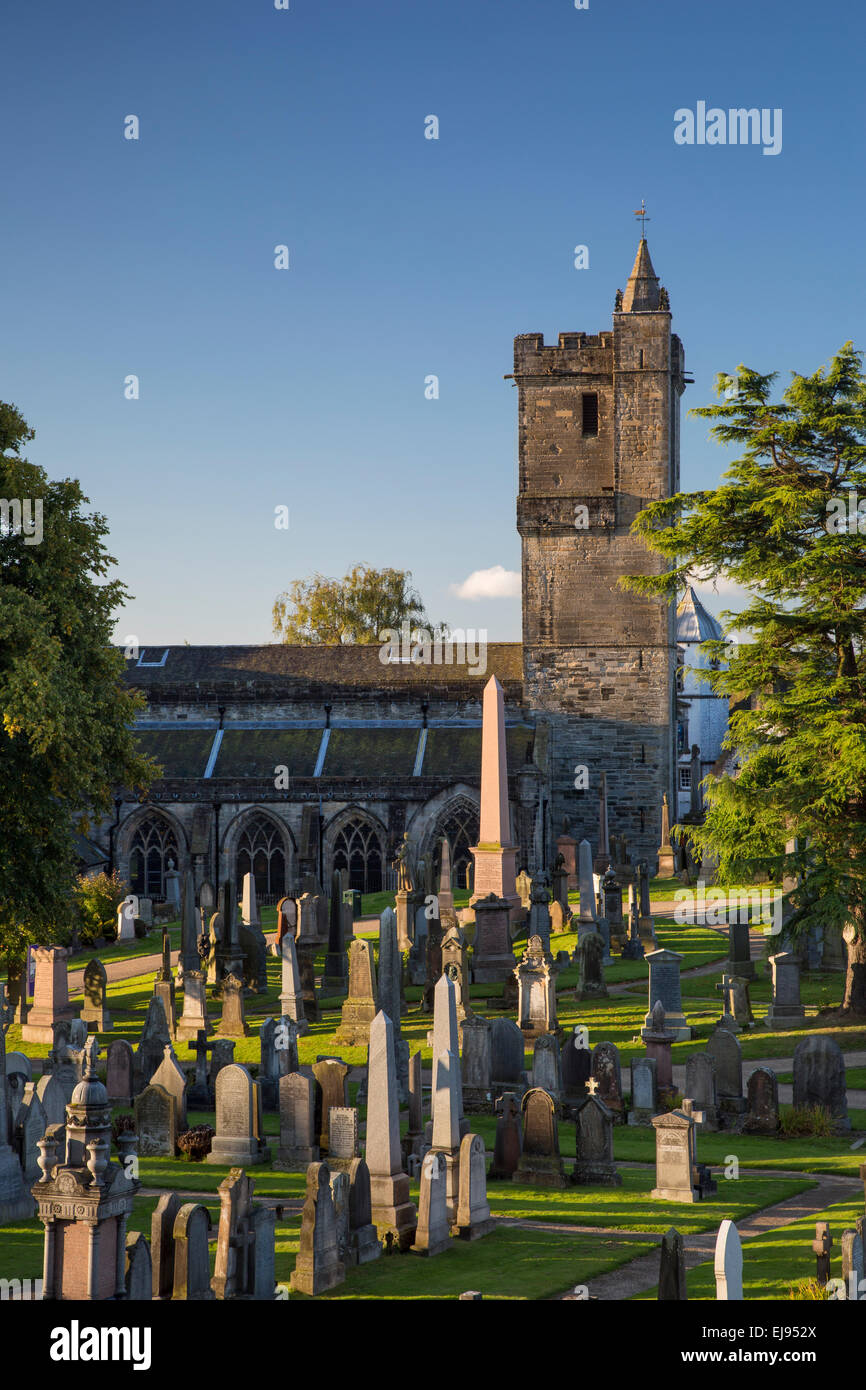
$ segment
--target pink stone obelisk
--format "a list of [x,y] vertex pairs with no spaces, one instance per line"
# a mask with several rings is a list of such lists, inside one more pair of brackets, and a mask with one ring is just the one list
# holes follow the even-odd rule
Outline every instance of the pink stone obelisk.
[[521,904],[516,888],[516,859],[517,847],[512,840],[509,808],[503,689],[496,677],[492,675],[483,692],[482,731],[481,800],[479,844],[470,849],[475,861],[474,887],[470,905],[492,893],[507,901],[512,911],[519,911]]

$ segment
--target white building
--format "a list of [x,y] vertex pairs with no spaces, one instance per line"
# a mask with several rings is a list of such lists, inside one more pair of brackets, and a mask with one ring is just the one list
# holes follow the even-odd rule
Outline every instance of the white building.
[[723,665],[698,649],[705,640],[722,638],[722,626],[701,604],[693,588],[689,587],[677,608],[678,679],[677,724],[677,819],[689,812],[691,805],[692,774],[692,749],[695,744],[699,748],[700,780],[713,768],[723,751],[722,744],[728,726],[728,700],[713,693],[711,686],[698,676],[697,671],[718,668]]

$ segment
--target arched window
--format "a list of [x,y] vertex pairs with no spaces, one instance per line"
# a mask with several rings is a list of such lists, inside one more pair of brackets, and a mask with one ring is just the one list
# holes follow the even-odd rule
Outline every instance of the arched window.
[[165,873],[170,867],[179,868],[179,858],[176,836],[169,822],[156,813],[141,820],[132,838],[129,860],[129,877],[132,893],[158,901],[165,900]]
[[469,876],[473,863],[470,847],[478,844],[480,826],[478,809],[469,801],[462,801],[451,806],[437,825],[435,835],[435,876],[434,883],[438,883],[439,861],[439,841],[443,836],[448,839],[451,851],[452,886],[461,889],[469,887]]
[[252,873],[254,877],[257,903],[273,904],[286,894],[286,862],[283,837],[276,823],[265,815],[257,815],[247,821],[239,839],[236,857],[236,882],[240,893],[244,878],[247,873]]
[[347,869],[349,876],[349,887],[365,893],[381,892],[383,888],[383,852],[378,832],[370,822],[360,817],[355,817],[345,823],[334,838],[333,867],[335,871]]

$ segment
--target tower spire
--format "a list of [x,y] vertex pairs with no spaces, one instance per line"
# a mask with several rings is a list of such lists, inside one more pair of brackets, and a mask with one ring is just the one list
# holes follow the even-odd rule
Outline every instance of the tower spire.
[[622,312],[657,310],[662,306],[659,280],[655,273],[650,256],[646,239],[642,236],[623,298]]

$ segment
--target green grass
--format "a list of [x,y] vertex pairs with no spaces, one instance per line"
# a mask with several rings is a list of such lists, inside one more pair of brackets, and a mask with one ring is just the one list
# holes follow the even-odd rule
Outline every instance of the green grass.
[[[788,1139],[777,1137],[748,1136],[722,1132],[716,1134],[699,1131],[697,1139],[698,1161],[715,1166],[723,1166],[729,1154],[737,1157],[741,1170],[750,1168],[796,1170],[806,1174],[832,1173],[856,1177],[860,1165],[866,1160],[866,1148],[851,1150],[851,1144],[858,1138],[856,1133],[828,1138],[799,1137]],[[655,1163],[655,1137],[653,1129],[639,1126],[614,1126],[614,1153],[618,1160]],[[855,1111],[850,1114],[855,1130],[866,1128],[866,1111]],[[734,1185],[730,1182],[725,1182],[726,1191]],[[791,1107],[782,1106],[783,1113]]]
[[[866,1090],[866,1067],[848,1067],[846,1071],[846,1082],[848,1090]],[[779,1074],[777,1078],[780,1084],[793,1084],[793,1072],[784,1072]]]
[[[745,1300],[786,1300],[790,1287],[800,1280],[816,1276],[816,1260],[811,1248],[817,1220],[829,1220],[834,1243],[831,1258],[831,1277],[841,1278],[841,1260],[840,1237],[843,1230],[854,1227],[858,1217],[863,1215],[862,1196],[854,1200],[842,1201],[820,1212],[787,1225],[743,1241],[743,1291]],[[711,1300],[715,1298],[715,1284],[712,1258],[687,1272],[688,1299],[693,1300]],[[638,1301],[656,1300],[657,1288],[635,1295]]]

